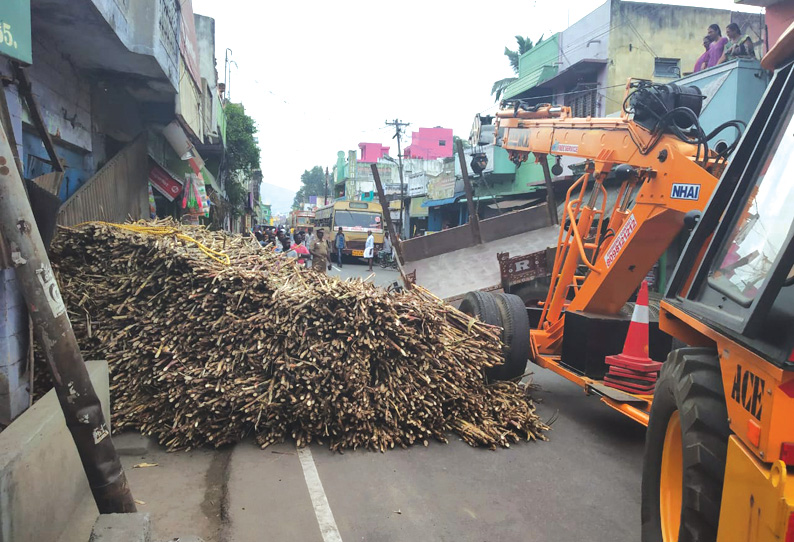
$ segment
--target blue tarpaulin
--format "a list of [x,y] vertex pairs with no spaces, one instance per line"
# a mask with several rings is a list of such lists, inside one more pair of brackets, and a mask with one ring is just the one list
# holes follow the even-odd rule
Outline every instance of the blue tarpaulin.
[[420,205],[423,207],[434,207],[446,205],[452,203],[454,203],[465,194],[459,193],[452,197],[448,198],[433,200],[427,200]]

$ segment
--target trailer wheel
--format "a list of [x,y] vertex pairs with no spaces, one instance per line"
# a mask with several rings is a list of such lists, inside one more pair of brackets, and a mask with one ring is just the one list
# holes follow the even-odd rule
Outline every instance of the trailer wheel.
[[503,340],[506,346],[505,353],[505,362],[496,379],[501,380],[511,380],[519,377],[524,374],[528,362],[530,345],[529,340],[529,320],[524,302],[518,295],[500,293],[495,295],[496,302],[501,314],[502,325],[504,329]]
[[687,542],[715,540],[717,535],[729,432],[729,425],[718,356],[711,348],[683,348],[670,353],[662,368],[655,390],[647,432],[642,481],[642,503],[641,510],[643,542]]
[[[460,305],[459,310],[464,313],[474,317],[486,324],[503,327],[502,317],[494,295],[488,292],[473,291],[467,293],[464,297]],[[492,381],[499,380],[499,376],[504,365],[498,365],[486,370],[485,373],[488,381]],[[503,333],[503,343],[504,341],[504,331]]]
[[537,307],[540,303],[545,302],[550,286],[550,277],[542,277],[520,285],[515,288],[511,293],[516,295],[521,298],[526,307]]

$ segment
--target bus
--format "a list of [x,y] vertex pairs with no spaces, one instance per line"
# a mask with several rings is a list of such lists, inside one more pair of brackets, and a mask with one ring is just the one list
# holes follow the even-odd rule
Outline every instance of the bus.
[[298,232],[300,231],[305,232],[312,227],[315,217],[315,213],[311,211],[294,210],[290,212],[288,219],[288,225],[292,232]]
[[382,247],[384,240],[384,228],[382,208],[378,203],[361,201],[338,201],[316,210],[314,222],[315,230],[322,227],[326,231],[327,239],[333,244],[336,234],[341,226],[346,239],[346,247],[342,254],[357,257],[363,257],[365,244],[368,230],[373,233],[375,244],[375,256]]

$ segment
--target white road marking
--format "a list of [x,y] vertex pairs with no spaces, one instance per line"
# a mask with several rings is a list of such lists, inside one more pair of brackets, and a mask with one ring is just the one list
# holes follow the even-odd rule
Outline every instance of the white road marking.
[[304,476],[310,495],[322,537],[324,542],[342,542],[341,537],[331,510],[310,450],[307,446],[297,450]]

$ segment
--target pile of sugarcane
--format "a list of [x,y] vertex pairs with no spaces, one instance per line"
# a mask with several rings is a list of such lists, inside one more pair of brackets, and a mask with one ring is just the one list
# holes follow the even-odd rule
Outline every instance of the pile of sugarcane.
[[483,372],[501,360],[500,331],[474,320],[422,290],[388,292],[360,279],[343,281],[300,267],[291,260],[261,248],[254,239],[164,222],[118,226],[96,223],[60,231],[52,246],[52,260],[84,358],[108,360],[111,374],[112,423],[115,431],[135,428],[171,449],[188,449],[208,444],[220,446],[254,434],[261,447],[292,437],[300,447],[316,440],[335,450],[362,447],[381,451],[436,439],[444,442],[452,430],[469,444],[494,448],[522,440],[543,439],[546,427],[538,417],[524,385],[508,382],[485,385]]

